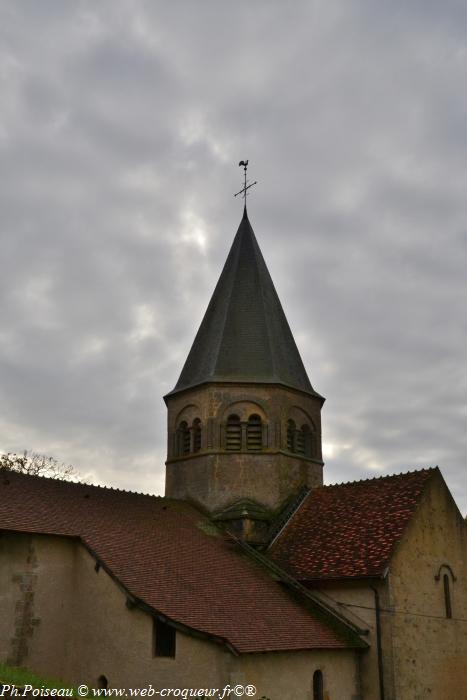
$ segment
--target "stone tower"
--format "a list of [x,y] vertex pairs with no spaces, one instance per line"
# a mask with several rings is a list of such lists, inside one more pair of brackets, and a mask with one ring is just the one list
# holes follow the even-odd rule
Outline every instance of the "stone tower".
[[320,413],[324,400],[311,385],[245,209],[244,214],[220,277],[176,386],[165,398],[168,410],[168,453],[166,465],[166,496],[194,501],[208,510],[216,519],[227,521],[234,531],[251,540],[261,540],[271,521],[305,489],[322,484],[322,462]]

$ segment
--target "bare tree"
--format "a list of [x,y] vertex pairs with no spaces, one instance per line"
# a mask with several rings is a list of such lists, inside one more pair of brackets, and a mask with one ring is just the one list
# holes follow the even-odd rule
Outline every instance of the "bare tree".
[[81,477],[73,466],[61,463],[52,457],[48,457],[37,453],[30,453],[24,450],[23,454],[11,453],[6,453],[0,454],[0,471],[12,471],[24,474],[46,477],[77,482],[81,481]]

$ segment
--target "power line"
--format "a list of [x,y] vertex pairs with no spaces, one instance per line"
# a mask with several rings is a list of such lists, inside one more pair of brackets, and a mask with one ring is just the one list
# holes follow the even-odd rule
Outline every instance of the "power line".
[[[400,614],[404,615],[421,617],[433,619],[442,620],[450,619],[454,621],[467,622],[467,619],[463,618],[458,618],[454,617],[448,618],[445,616],[436,616],[423,613],[414,612],[402,610],[380,608],[380,612],[383,612],[393,614]],[[367,610],[376,611],[375,607],[355,604],[345,603],[341,601],[337,601],[339,605],[346,607],[350,607],[363,609]]]

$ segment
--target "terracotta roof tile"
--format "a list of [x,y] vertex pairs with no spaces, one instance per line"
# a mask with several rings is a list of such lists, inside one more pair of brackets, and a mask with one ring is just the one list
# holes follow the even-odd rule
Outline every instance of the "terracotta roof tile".
[[323,619],[319,619],[299,604],[266,572],[247,556],[241,548],[221,534],[203,514],[184,502],[36,477],[4,472],[0,474],[0,529],[79,537],[113,576],[119,580],[130,594],[163,615],[185,626],[225,640],[240,652],[321,648],[342,648],[356,645],[355,639],[343,638],[334,627]]
[[437,469],[426,469],[409,473],[312,489],[299,508],[271,546],[268,553],[273,560],[300,581],[380,576],[388,565],[393,549],[402,536],[418,504],[427,480],[435,473]]

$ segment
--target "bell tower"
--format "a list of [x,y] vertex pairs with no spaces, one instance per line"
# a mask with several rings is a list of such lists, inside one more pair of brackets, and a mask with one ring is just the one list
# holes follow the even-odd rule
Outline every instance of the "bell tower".
[[207,509],[215,519],[223,521],[235,532],[251,541],[261,541],[272,519],[304,490],[322,484],[321,410],[324,400],[312,387],[247,215],[246,209],[220,277],[175,388],[164,397],[168,410],[168,450],[166,466],[166,497],[191,500]]

